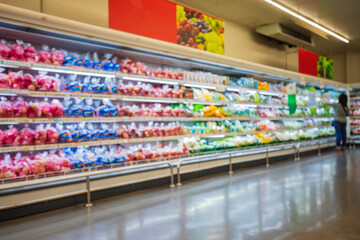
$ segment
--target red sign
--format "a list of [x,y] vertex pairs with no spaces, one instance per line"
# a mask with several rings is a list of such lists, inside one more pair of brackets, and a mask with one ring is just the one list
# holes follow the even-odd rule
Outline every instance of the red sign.
[[331,59],[303,49],[299,48],[298,50],[299,66],[299,72],[315,76],[331,79],[333,79],[333,71],[334,73],[333,64],[333,60]]
[[160,40],[176,43],[176,4],[165,0],[109,0],[109,27],[115,29]]
[[182,45],[220,54],[224,54],[224,22],[219,19],[202,13],[187,7],[165,0],[109,0],[109,27],[115,29],[139,35]]

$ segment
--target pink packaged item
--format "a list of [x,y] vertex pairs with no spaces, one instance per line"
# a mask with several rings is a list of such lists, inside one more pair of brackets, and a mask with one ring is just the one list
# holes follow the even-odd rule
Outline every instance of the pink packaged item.
[[8,101],[7,100],[5,97],[1,97],[0,106],[0,117],[9,118],[14,116],[13,105],[12,107],[12,102]]
[[33,145],[35,140],[34,137],[35,137],[35,133],[34,130],[31,129],[26,126],[26,127],[21,130],[20,133],[20,145]]
[[5,40],[1,40],[0,43],[0,58],[4,59],[8,59],[10,56],[10,49],[7,45],[7,42]]
[[[39,102],[31,102],[29,103],[28,112],[28,117],[31,118],[40,118],[42,116],[42,112]],[[0,103],[1,105],[1,101]]]
[[15,171],[17,175],[17,176],[21,177],[22,176],[30,175],[32,174],[31,167],[31,160],[29,156],[21,156],[21,155],[19,152],[15,157],[13,162],[14,164]]
[[47,133],[45,129],[44,130],[44,125],[42,124],[36,127],[34,138],[34,144],[37,145],[45,144],[47,140]]
[[16,101],[14,102],[12,106],[14,114],[14,116],[18,118],[27,117],[28,115],[28,110],[29,106],[27,102],[26,103],[22,97],[18,97]]
[[39,62],[47,64],[51,64],[51,56],[49,46],[45,45],[44,46],[43,44],[42,49],[39,54]]
[[4,134],[2,130],[0,130],[0,146],[3,146],[4,144],[5,138]]
[[34,46],[29,43],[25,44],[24,56],[26,61],[29,62],[38,62],[39,60],[39,55]]
[[28,73],[25,73],[23,77],[23,88],[32,91],[36,90],[37,86],[37,82],[35,78],[33,77],[34,76]]
[[57,131],[53,126],[52,128],[49,124],[45,129],[46,133],[46,143],[49,144],[53,144],[57,143],[59,136]]
[[11,82],[8,76],[8,74],[0,73],[0,88],[7,88],[5,89],[11,88]]
[[17,129],[10,125],[9,128],[9,130],[4,131],[4,142],[6,145],[13,146],[19,146],[20,144],[20,136]]
[[16,176],[16,174],[14,166],[11,159],[10,155],[5,155],[5,156],[4,160],[0,161],[0,179],[7,178],[15,178]]
[[63,106],[61,102],[59,100],[56,99],[52,100],[52,101],[50,105],[50,113],[51,113],[53,117],[57,117],[58,118],[63,117]]
[[23,45],[23,42],[19,40],[17,40],[17,44],[14,44],[11,46],[9,58],[11,60],[25,60],[25,53]]
[[17,72],[9,72],[8,75],[9,79],[11,83],[11,87],[14,89],[19,89],[23,88],[23,72],[21,71]]
[[61,51],[54,49],[52,49],[51,54],[51,60],[54,65],[62,65],[64,60],[64,53]]
[[45,172],[45,170],[46,160],[42,158],[38,157],[40,156],[35,156],[33,160],[31,162],[31,170],[33,174],[40,174]]

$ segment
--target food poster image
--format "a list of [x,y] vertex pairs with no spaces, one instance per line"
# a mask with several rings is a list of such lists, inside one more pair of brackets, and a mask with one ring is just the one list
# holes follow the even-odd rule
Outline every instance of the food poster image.
[[177,34],[177,43],[182,45],[195,48],[206,51],[224,55],[224,21],[218,19],[197,11],[181,5],[176,5],[176,12]]
[[334,77],[334,73],[333,60],[320,55],[318,55],[317,68],[317,76],[320,77],[329,79],[333,79]]

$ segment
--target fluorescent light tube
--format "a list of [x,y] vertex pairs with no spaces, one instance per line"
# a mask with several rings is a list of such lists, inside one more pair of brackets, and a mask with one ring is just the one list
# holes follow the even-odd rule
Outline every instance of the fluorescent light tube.
[[143,78],[130,77],[124,76],[125,77],[121,77],[125,80],[139,81],[155,83],[165,84],[174,85],[180,85],[178,84],[180,83],[171,81],[163,80],[159,80]]
[[30,68],[33,70],[44,71],[50,72],[63,73],[71,74],[82,75],[90,76],[105,77],[109,77],[114,78],[116,77],[115,74],[104,74],[88,72],[81,72],[68,70],[54,69],[43,68],[35,67]]
[[263,0],[269,3],[287,13],[317,28],[333,36],[346,43],[349,43],[349,40],[331,31],[324,27],[323,27],[316,23],[302,16],[287,8],[283,6],[272,0]]
[[189,87],[204,88],[211,89],[215,90],[217,88],[215,86],[211,86],[203,85],[190,84],[187,83],[183,85]]

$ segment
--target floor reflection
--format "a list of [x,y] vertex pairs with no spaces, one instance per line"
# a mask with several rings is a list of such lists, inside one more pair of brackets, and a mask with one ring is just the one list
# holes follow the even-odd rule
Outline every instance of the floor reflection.
[[128,194],[96,202],[93,208],[89,211],[79,206],[68,208],[4,223],[0,225],[0,239],[90,239],[234,239],[252,240],[257,239],[274,239],[278,240],[293,239],[360,239],[360,220],[358,220],[360,195],[360,167],[356,157],[360,151],[349,151],[345,153],[326,153],[319,157],[304,157],[298,164],[291,161],[274,164],[266,171],[262,165],[256,168],[235,171],[229,182],[229,177],[226,173],[186,182],[183,186],[172,191],[164,187]]

